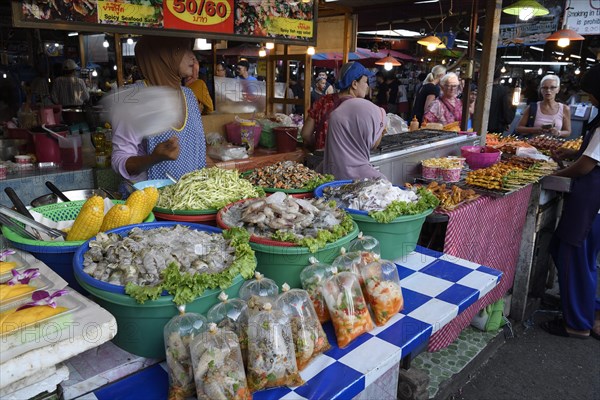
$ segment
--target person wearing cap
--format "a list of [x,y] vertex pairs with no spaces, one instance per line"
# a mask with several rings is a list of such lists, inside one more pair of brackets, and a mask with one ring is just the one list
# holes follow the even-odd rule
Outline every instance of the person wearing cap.
[[243,58],[238,61],[236,68],[236,70],[238,77],[238,78],[250,81],[255,81],[258,79],[255,77],[250,75],[249,73],[249,69],[250,65],[248,60],[244,58]]
[[326,174],[332,174],[337,180],[382,178],[386,178],[383,174],[372,166],[370,162],[370,152],[378,146],[387,126],[387,115],[384,109],[363,98],[349,98],[337,107],[331,114],[329,118],[327,142],[324,153],[324,159],[319,172]]
[[322,78],[325,79],[325,88],[324,93],[327,94],[332,94],[334,93],[334,89],[333,85],[330,84],[328,80],[328,75],[326,71],[322,70],[320,71],[319,71],[316,78],[315,79],[315,83],[313,89],[313,91],[315,86],[316,88],[317,81]]
[[[562,317],[542,323],[542,328],[552,335],[570,338],[586,339],[590,337],[600,340],[600,298],[597,294],[598,275],[597,270],[597,261],[600,249],[600,113],[593,120],[589,121],[582,136],[583,140],[579,150],[560,148],[552,152],[554,158],[576,160],[569,166],[559,171],[553,175],[571,178],[571,189],[569,193],[565,193],[561,217],[550,245],[550,252],[557,268],[562,312]],[[589,94],[591,103],[596,107],[600,107],[600,65],[595,65],[588,70],[580,82],[581,89]]]
[[343,65],[340,71],[338,79],[335,84],[336,88],[340,91],[338,93],[328,94],[319,99],[311,106],[301,132],[302,137],[304,142],[307,146],[316,150],[323,150],[326,146],[326,141],[328,129],[328,119],[331,112],[337,108],[343,101],[354,98],[364,98],[369,91],[369,80],[374,74],[358,62],[350,62]]
[[79,68],[73,59],[66,59],[63,64],[63,75],[55,79],[52,88],[51,98],[54,103],[62,105],[65,108],[71,106],[80,106],[90,99],[89,91],[83,79],[80,78],[75,75],[76,70]]

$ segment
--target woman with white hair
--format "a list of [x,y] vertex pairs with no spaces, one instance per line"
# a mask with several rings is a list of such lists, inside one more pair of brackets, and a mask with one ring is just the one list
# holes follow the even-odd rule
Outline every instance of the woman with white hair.
[[441,65],[437,65],[432,68],[432,72],[428,74],[416,95],[413,108],[413,114],[421,124],[424,114],[428,109],[433,101],[440,96],[440,89],[439,85],[440,80],[446,73],[446,67]]
[[460,122],[462,117],[462,104],[461,100],[457,98],[459,91],[460,82],[458,77],[455,73],[451,72],[443,76],[440,81],[442,91],[442,95],[437,99],[433,101],[429,109],[424,115],[423,120],[429,122],[445,125],[455,122]]
[[570,107],[556,101],[556,96],[560,90],[560,78],[554,74],[550,74],[543,77],[540,83],[540,91],[542,100],[531,104],[525,109],[517,127],[516,132],[521,135],[526,136],[548,135],[559,137],[567,137],[571,134]]

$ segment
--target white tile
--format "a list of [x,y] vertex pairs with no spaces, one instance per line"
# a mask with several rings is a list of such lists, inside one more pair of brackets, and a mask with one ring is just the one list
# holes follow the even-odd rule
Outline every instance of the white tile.
[[463,266],[468,268],[474,270],[478,269],[481,265],[464,259],[453,256],[448,254],[445,254],[438,259],[443,260]]
[[440,329],[458,315],[458,306],[438,299],[431,299],[431,300],[419,307],[409,314],[410,317],[430,324],[433,328],[432,334]]
[[446,290],[454,284],[453,282],[426,274],[417,272],[404,279],[401,283],[402,287],[431,297],[435,297]]
[[304,381],[308,381],[311,379],[327,367],[335,362],[336,360],[324,354],[320,354],[314,359],[310,362],[308,366],[303,369],[300,373],[301,376]]
[[478,271],[473,271],[458,281],[457,283],[465,286],[479,290],[483,293],[486,293],[497,284],[498,277],[491,275]]
[[360,372],[365,375],[365,386],[369,385],[392,367],[397,366],[401,358],[401,349],[391,344],[376,337],[373,338],[364,343],[340,359],[339,362],[348,366]]
[[279,398],[282,400],[307,400],[306,398],[293,391]]
[[391,318],[390,319],[384,326],[378,327],[380,326],[375,326],[375,328],[369,332],[371,334],[375,336],[376,336],[380,333],[388,328],[400,320],[405,317],[403,314],[398,313]]
[[394,260],[395,263],[412,270],[418,271],[435,261],[437,258],[413,251],[407,255],[398,259]]

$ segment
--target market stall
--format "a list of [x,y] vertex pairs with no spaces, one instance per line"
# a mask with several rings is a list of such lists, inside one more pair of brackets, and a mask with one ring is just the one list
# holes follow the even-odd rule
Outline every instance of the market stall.
[[[324,327],[332,349],[317,357],[301,374],[304,385],[292,388],[284,387],[254,393],[254,399],[273,399],[294,397],[303,398],[378,398],[389,393],[396,394],[397,373],[401,359],[409,359],[418,353],[431,337],[461,315],[480,299],[484,298],[505,279],[502,272],[459,258],[418,247],[415,252],[395,262],[400,276],[405,304],[404,310],[389,321],[386,325],[361,336],[344,349],[338,348],[331,323],[326,323]],[[164,363],[139,371],[114,383],[89,388],[97,399],[121,398],[165,398],[168,391],[168,381]],[[76,369],[88,363],[93,354],[85,354],[74,360],[70,367]],[[66,394],[79,384],[73,379],[65,389]],[[80,374],[93,381],[87,372]],[[387,379],[378,381],[385,374]],[[111,360],[104,360],[109,365]],[[138,359],[139,364],[145,363]]]

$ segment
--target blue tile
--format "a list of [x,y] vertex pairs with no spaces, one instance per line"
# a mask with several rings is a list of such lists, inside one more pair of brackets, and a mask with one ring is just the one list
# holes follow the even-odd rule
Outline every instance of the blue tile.
[[489,267],[481,266],[476,270],[478,271],[499,277],[498,282],[500,281],[503,274],[501,271]]
[[424,268],[420,272],[443,279],[447,281],[454,282],[458,281],[473,271],[468,268],[443,260],[437,260]]
[[401,313],[406,315],[413,311],[424,304],[431,299],[431,297],[420,293],[415,292],[409,289],[403,287],[402,290],[404,301],[404,308]]
[[407,316],[406,316],[378,334],[377,337],[401,348],[403,357],[424,341],[428,339],[432,332],[432,326],[426,323]]
[[444,253],[440,252],[417,245],[415,251],[432,257],[438,258],[442,256],[443,254]]
[[[314,400],[323,399],[351,399],[364,390],[365,386],[365,378],[361,373],[339,362],[335,362],[317,374],[304,385],[294,390],[294,392],[308,399]],[[342,388],[339,387],[340,384],[346,386]]]
[[148,400],[165,400],[168,396],[168,376],[166,371],[158,364],[155,365],[119,381],[102,388],[94,393],[98,400],[111,400],[130,399],[134,398]]
[[276,388],[272,388],[254,392],[252,396],[253,400],[262,400],[279,399],[287,394],[293,390],[287,387],[278,387]]
[[458,315],[479,298],[479,291],[475,289],[464,286],[459,284],[455,284],[437,296],[436,298],[459,306]]
[[400,265],[396,264],[397,267],[400,280],[404,279],[411,275],[412,274],[416,272],[413,270]]

